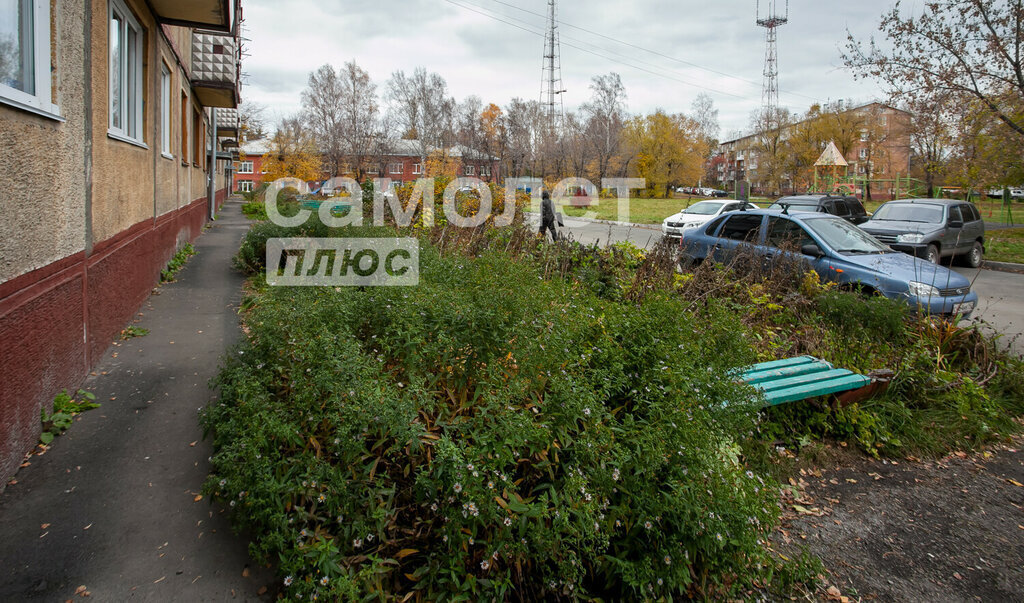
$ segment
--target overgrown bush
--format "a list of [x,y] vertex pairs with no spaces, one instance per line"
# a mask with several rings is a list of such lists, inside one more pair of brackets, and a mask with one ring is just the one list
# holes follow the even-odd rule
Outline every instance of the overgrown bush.
[[650,293],[639,305],[610,301],[568,279],[538,279],[538,260],[488,251],[473,259],[456,253],[442,258],[429,244],[422,251],[421,285],[415,288],[271,288],[250,304],[248,342],[233,352],[218,381],[222,399],[204,410],[203,423],[214,439],[213,471],[205,490],[231,505],[234,522],[257,535],[252,551],[261,558],[279,560],[289,596],[400,598],[410,591],[425,599],[641,598],[707,596],[735,591],[768,574],[771,562],[761,541],[776,519],[775,489],[741,464],[736,438],[752,431],[751,391],[725,377],[731,369],[754,359],[735,318],[720,310],[713,320],[688,324],[679,322],[680,303],[671,292]]

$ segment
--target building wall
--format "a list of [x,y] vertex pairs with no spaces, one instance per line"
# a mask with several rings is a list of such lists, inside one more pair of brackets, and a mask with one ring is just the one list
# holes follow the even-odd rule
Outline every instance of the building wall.
[[[56,0],[51,6],[53,101],[59,108],[62,122],[0,103],[0,204],[5,214],[0,223],[0,384],[0,490],[38,439],[41,408],[63,389],[74,390],[158,282],[160,272],[177,248],[199,235],[208,215],[206,179],[201,166],[180,163],[178,138],[172,135],[173,161],[160,156],[160,59],[173,66],[171,129],[179,131],[179,90],[191,91],[187,71],[188,57],[177,56],[160,31],[169,31],[176,47],[188,50],[189,29],[159,27],[142,0],[125,0],[144,30],[144,135],[145,148],[108,137],[108,1],[96,0],[84,3]],[[221,172],[215,185],[222,190],[228,182]]]

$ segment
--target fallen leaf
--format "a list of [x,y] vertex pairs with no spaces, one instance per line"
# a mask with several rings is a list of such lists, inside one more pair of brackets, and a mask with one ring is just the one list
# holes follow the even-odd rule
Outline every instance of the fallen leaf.
[[41,524],[41,529],[47,529],[52,524],[48,523]]
[[952,575],[958,580],[963,580],[963,579],[962,575],[957,572],[956,572]]
[[1008,482],[1018,487],[1024,487],[1024,484],[1021,483],[1013,479],[1007,479]]
[[194,502],[199,502],[203,497],[203,495],[201,494],[199,494],[194,497]]
[[243,568],[242,577],[244,577],[246,578],[250,576],[250,571],[248,567]]
[[154,584],[158,583],[164,580],[165,580],[166,576],[164,576],[154,581]]
[[401,559],[405,557],[419,552],[417,549],[406,548],[401,550],[395,555],[397,559]]
[[267,588],[266,586],[261,586],[259,590],[257,591],[257,595],[261,596],[266,593],[268,589]]
[[826,591],[830,598],[834,599],[838,599],[841,595],[841,591],[837,587],[833,585],[828,587]]
[[83,530],[87,530],[91,528],[93,524],[91,522],[90,524],[84,527]]
[[74,593],[75,594],[79,594],[87,590],[87,587],[84,585],[80,585],[82,586],[77,587]]
[[192,447],[196,446],[196,445],[198,441],[194,441],[190,443],[189,446]]

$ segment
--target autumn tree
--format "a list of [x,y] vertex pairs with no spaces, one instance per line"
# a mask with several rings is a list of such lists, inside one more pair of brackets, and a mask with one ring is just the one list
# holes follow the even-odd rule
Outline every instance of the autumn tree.
[[387,96],[393,116],[403,130],[403,137],[417,140],[420,148],[421,161],[425,162],[432,147],[451,147],[454,130],[455,100],[449,96],[447,84],[443,77],[436,73],[428,73],[423,67],[417,67],[411,75],[407,75],[401,70],[394,72],[387,85]]
[[924,4],[923,10],[907,13],[899,3],[882,15],[879,29],[886,42],[881,46],[873,40],[866,44],[849,34],[843,61],[857,76],[874,78],[882,82],[896,102],[920,95],[929,96],[943,91],[964,98],[972,98],[1019,137],[1024,137],[1024,112],[1018,111],[1024,100],[1024,0],[932,0]]
[[953,141],[953,123],[945,109],[951,102],[949,92],[939,92],[928,96],[920,95],[908,101],[905,108],[910,115],[909,132],[913,160],[914,175],[926,183],[926,197],[933,197],[936,185],[946,171]]
[[662,191],[669,197],[671,187],[684,182],[696,181],[703,169],[704,144],[699,140],[698,125],[694,120],[683,115],[669,115],[660,110],[650,115],[633,117],[626,125],[625,138],[635,153],[635,173],[647,181],[648,190],[652,193]]
[[752,172],[756,174],[758,185],[768,193],[774,193],[782,190],[782,182],[787,171],[787,150],[784,138],[785,131],[791,125],[793,120],[789,111],[782,108],[766,108],[755,110],[751,115],[751,129],[754,133],[747,161],[748,166],[757,165],[748,169],[748,174]]
[[260,182],[271,182],[284,177],[292,177],[307,181],[320,180],[322,173],[321,163],[313,136],[303,124],[303,120],[297,117],[283,118],[270,140],[270,149],[263,157],[262,166],[265,171]]

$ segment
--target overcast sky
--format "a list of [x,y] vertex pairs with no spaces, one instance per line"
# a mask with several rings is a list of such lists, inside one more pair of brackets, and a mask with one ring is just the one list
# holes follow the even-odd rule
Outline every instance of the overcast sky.
[[[369,72],[381,92],[393,72],[422,66],[443,76],[457,101],[471,94],[504,107],[512,98],[540,99],[546,0],[246,0],[243,5],[248,54],[243,63],[243,98],[267,105],[270,121],[298,111],[309,73],[326,62],[338,66],[352,59]],[[755,24],[755,0],[575,0],[559,0],[557,5],[565,109],[569,112],[588,99],[590,78],[613,71],[619,73],[626,88],[630,113],[645,113],[660,108],[668,112],[689,112],[694,99],[702,90],[710,95],[719,111],[722,137],[747,128],[751,111],[760,106],[766,31]],[[848,30],[863,40],[877,33],[878,17],[892,5],[891,0],[791,0],[787,24],[778,29],[779,104],[801,114],[814,102],[843,98],[866,102],[882,96],[873,81],[857,81],[842,67],[840,52]],[[784,0],[779,0],[777,12],[785,13]]]

